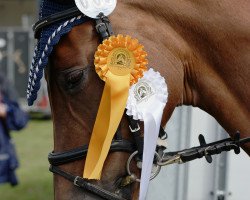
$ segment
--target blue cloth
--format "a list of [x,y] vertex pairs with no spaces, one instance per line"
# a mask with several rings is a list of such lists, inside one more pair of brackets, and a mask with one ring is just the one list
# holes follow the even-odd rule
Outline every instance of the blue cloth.
[[[61,37],[71,31],[74,26],[81,24],[89,20],[90,19],[86,17],[80,16],[82,17],[69,19],[55,23],[49,26],[44,28],[41,32],[41,34],[35,49],[31,67],[30,69],[27,92],[27,97],[28,105],[32,106],[37,97],[37,93],[40,88],[40,82],[43,76],[43,72],[45,67],[47,66],[49,57],[54,48],[58,43]],[[75,2],[74,1],[67,3],[61,2],[63,3],[59,3],[52,0],[43,0],[41,3],[40,10],[39,19],[42,19],[51,15],[71,8],[75,6]]]
[[28,115],[20,109],[17,103],[15,102],[9,101],[8,99],[4,99],[3,102],[4,103],[8,106],[6,119],[1,119],[0,122],[0,183],[5,183],[9,182],[13,186],[18,184],[17,178],[15,174],[15,171],[18,167],[18,162],[15,150],[15,148],[12,142],[9,132],[11,130],[19,130],[21,129],[27,124],[28,120]]
[[9,183],[14,186],[18,184],[18,181],[15,172],[19,164],[17,158],[14,145],[9,134],[10,130],[19,130],[23,128],[27,124],[28,120],[28,116],[25,112],[21,110],[18,104],[14,99],[16,95],[13,95],[13,89],[10,88],[10,84],[6,81],[2,75],[0,75],[0,86],[1,102],[7,105],[7,113],[6,118],[0,118],[0,183]]

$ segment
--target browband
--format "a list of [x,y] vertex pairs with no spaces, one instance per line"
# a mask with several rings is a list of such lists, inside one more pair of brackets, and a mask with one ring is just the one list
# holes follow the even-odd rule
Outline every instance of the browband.
[[34,24],[32,28],[34,32],[34,35],[35,39],[39,39],[39,34],[41,31],[41,29],[55,23],[60,21],[81,15],[85,16],[77,7],[73,7],[73,8],[51,15],[50,16],[40,20]]

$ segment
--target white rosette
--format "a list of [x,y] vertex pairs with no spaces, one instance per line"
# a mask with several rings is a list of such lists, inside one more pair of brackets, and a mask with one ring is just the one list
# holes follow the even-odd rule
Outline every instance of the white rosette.
[[167,83],[166,85],[165,79],[161,76],[159,72],[156,72],[152,69],[147,70],[149,71],[144,72],[144,76],[135,84],[131,87],[129,91],[129,95],[126,107],[127,109],[126,115],[133,116],[133,119],[138,120],[144,121],[144,139],[143,158],[141,179],[140,188],[140,194],[139,199],[142,200],[146,199],[146,196],[150,178],[153,162],[157,142],[163,111],[165,106],[167,102],[168,96]]
[[117,3],[117,0],[75,0],[75,3],[79,10],[88,17],[96,19],[97,17],[101,12],[106,16],[110,15],[116,7]]

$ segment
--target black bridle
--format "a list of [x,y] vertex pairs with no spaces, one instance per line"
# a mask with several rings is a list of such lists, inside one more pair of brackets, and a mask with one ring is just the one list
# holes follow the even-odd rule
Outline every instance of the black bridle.
[[[184,163],[199,158],[205,157],[208,162],[211,163],[212,159],[211,155],[218,154],[224,151],[234,150],[237,155],[240,151],[240,144],[250,142],[250,138],[239,139],[241,134],[237,133],[234,139],[229,138],[208,144],[205,141],[204,137],[201,135],[199,136],[200,146],[175,152],[170,152],[164,153],[165,147],[157,147],[157,153],[161,157],[154,162],[159,166],[163,166],[175,163]],[[58,153],[59,152],[53,152],[49,154],[48,158],[51,165],[50,171],[65,178],[73,183],[74,185],[108,200],[127,200],[116,194],[99,187],[78,176],[71,174],[60,169],[58,166],[80,160],[84,159],[88,150],[88,145],[79,147],[72,150]],[[143,139],[141,136],[140,127],[138,121],[134,120],[130,117],[128,117],[129,127],[135,142],[131,142],[123,139],[119,130],[117,130],[114,140],[113,140],[110,148],[110,152],[123,152],[132,153],[136,151],[139,158],[141,161],[143,149]],[[81,15],[90,20],[87,16],[84,15],[76,7],[54,14],[39,21],[33,26],[35,39],[39,39],[41,30],[57,22]],[[112,27],[108,18],[101,13],[96,20],[95,18],[96,26],[96,30],[99,34],[102,40],[103,40],[113,35]],[[129,174],[120,186],[124,187],[136,181],[136,177],[132,174]],[[166,134],[163,128],[161,128],[159,134],[159,138],[166,138]]]

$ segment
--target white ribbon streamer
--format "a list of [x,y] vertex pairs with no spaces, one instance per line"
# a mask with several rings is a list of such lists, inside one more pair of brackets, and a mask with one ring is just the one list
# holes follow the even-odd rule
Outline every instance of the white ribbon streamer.
[[163,110],[166,104],[168,96],[167,86],[164,79],[159,72],[156,72],[152,69],[147,70],[149,71],[144,72],[144,76],[135,84],[130,88],[128,101],[127,104],[127,115],[133,116],[133,119],[138,120],[144,121],[144,140],[143,157],[141,179],[139,200],[145,200],[147,192],[151,174],[153,162],[157,141],[162,118]]

